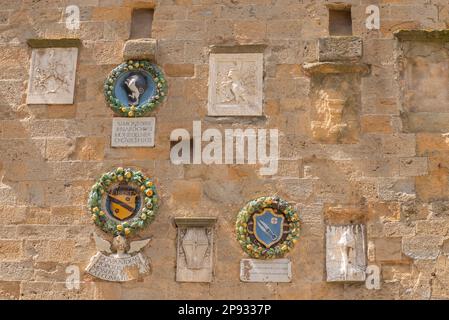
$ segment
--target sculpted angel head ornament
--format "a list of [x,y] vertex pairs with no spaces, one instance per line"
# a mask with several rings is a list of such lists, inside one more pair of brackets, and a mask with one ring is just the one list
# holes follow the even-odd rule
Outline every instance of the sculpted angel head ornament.
[[133,253],[137,253],[147,245],[151,240],[151,238],[135,241],[130,242],[129,247],[126,238],[120,235],[113,238],[112,244],[108,241],[101,238],[95,233],[93,233],[96,246],[98,251],[111,254],[114,252],[116,253],[111,256],[118,258],[123,258],[130,257]]

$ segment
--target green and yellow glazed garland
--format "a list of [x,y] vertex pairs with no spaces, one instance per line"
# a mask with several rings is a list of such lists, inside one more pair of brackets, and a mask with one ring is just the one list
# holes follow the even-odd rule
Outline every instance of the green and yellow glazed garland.
[[[251,201],[239,211],[236,223],[236,229],[237,239],[245,252],[249,255],[254,258],[264,259],[279,258],[283,256],[292,249],[299,236],[300,228],[300,221],[297,212],[284,200],[276,196],[264,196]],[[266,208],[273,208],[284,214],[289,226],[289,231],[285,240],[269,248],[260,245],[257,241],[250,238],[247,226],[250,219],[253,213],[260,212]]]
[[[95,183],[90,192],[88,202],[89,211],[91,212],[94,223],[104,231],[115,236],[119,235],[126,236],[130,235],[143,228],[154,220],[158,206],[158,198],[153,181],[145,176],[139,171],[134,171],[128,168],[126,170],[120,167],[115,170],[103,174],[99,180]],[[138,186],[144,195],[142,206],[137,216],[132,218],[128,221],[122,222],[115,220],[102,210],[102,198],[110,185],[122,181],[132,183]]]
[[[144,60],[136,61],[130,60],[123,63],[113,69],[105,81],[104,86],[104,95],[112,110],[120,116],[129,117],[140,117],[145,115],[151,111],[164,100],[167,94],[167,83],[161,70],[155,65],[148,61]],[[142,104],[137,106],[131,105],[132,106],[124,105],[115,95],[114,89],[117,80],[123,72],[132,71],[138,71],[139,69],[146,71],[151,75],[155,84],[156,92],[155,94]]]

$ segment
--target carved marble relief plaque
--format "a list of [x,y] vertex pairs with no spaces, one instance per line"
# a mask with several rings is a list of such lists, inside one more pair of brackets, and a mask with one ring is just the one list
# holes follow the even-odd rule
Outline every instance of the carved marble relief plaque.
[[183,282],[211,282],[213,269],[213,226],[217,218],[175,218],[175,222],[178,227],[177,254],[177,266],[176,281]]
[[213,53],[210,55],[209,78],[208,111],[208,115],[213,116],[255,116],[262,115],[263,77],[263,53]]
[[27,104],[73,104],[74,98],[74,90],[78,48],[35,48],[32,52],[30,72],[28,87]]
[[364,225],[356,225],[334,226],[332,225],[327,227],[326,232],[326,260],[327,282],[341,281],[364,281],[366,276],[366,257],[365,234]]

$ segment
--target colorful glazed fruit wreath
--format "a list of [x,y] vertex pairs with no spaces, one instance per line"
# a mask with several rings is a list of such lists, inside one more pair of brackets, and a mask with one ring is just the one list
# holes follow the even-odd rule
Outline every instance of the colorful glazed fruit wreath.
[[[268,259],[281,257],[291,250],[299,237],[300,227],[300,221],[297,212],[284,200],[276,196],[264,196],[251,201],[242,208],[238,214],[236,226],[237,239],[245,252],[253,258]],[[279,240],[275,241],[272,245],[267,245],[257,239],[255,223],[262,223],[262,227],[264,231],[271,232],[269,223],[261,222],[254,219],[255,214],[258,217],[268,214],[268,219],[278,219],[269,217],[280,217],[283,222],[278,235]],[[273,237],[276,235],[271,233]]]
[[[120,167],[115,170],[105,173],[101,177],[93,186],[90,192],[88,202],[88,206],[93,222],[104,231],[115,236],[119,235],[128,236],[144,228],[154,220],[158,207],[158,198],[155,187],[154,182],[139,171],[135,171],[129,168],[125,169]],[[130,216],[124,216],[122,220],[117,216],[115,212],[121,213],[126,213]],[[125,204],[125,199],[129,201]]]
[[[112,110],[120,116],[129,117],[139,117],[143,116],[151,111],[165,99],[167,92],[167,83],[161,70],[154,64],[145,60],[136,61],[130,60],[121,64],[112,70],[105,81],[104,86],[104,95]],[[154,93],[142,102],[137,105],[130,105],[126,104],[117,97],[116,98],[115,89],[118,80],[124,73],[131,72],[137,72],[141,71],[149,73],[151,79],[154,83]]]

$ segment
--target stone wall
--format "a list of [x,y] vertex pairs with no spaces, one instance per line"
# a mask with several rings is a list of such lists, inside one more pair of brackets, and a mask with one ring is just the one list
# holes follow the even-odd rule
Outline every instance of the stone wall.
[[[319,61],[318,38],[329,37],[327,1],[291,0],[139,0],[0,0],[0,297],[10,299],[72,298],[167,299],[378,299],[432,299],[449,298],[449,133],[447,88],[448,80],[448,39],[398,38],[393,33],[400,29],[444,29],[449,27],[449,6],[447,0],[363,0],[345,1],[352,9],[353,35],[362,38],[363,54],[357,63],[369,65],[369,72],[326,76],[309,74],[302,65]],[[100,281],[83,274],[80,290],[66,290],[66,266],[77,265],[82,272],[96,250],[91,235],[95,229],[87,212],[86,201],[91,186],[101,174],[118,166],[138,168],[155,179],[162,200],[158,217],[142,235],[154,238],[143,253],[151,259],[152,273],[143,280],[120,284]],[[103,82],[110,70],[122,62],[122,48],[130,33],[133,8],[155,7],[152,35],[158,41],[156,60],[166,74],[169,87],[168,99],[151,114],[156,117],[156,148],[110,148],[110,138],[113,114],[102,97]],[[277,194],[296,206],[302,222],[301,238],[288,256],[292,261],[293,282],[289,283],[244,283],[239,281],[239,261],[246,256],[235,239],[234,225],[237,213],[246,202],[259,196]],[[280,132],[280,158],[278,174],[271,176],[261,176],[256,165],[173,165],[170,160],[170,132],[176,128],[191,129],[193,120],[201,120],[204,128],[277,128]],[[264,45],[264,117],[251,119],[210,119],[207,115],[209,50],[211,45],[234,46],[250,44]],[[74,105],[26,105],[26,95],[31,53],[26,39],[54,39],[79,38],[82,42],[78,59]],[[355,219],[367,226],[368,263],[381,267],[381,290],[367,290],[364,283],[327,283],[325,268],[325,229],[328,222],[351,222]],[[176,229],[172,218],[182,216],[217,216],[214,258],[214,277],[211,283],[176,283]],[[80,30],[66,30],[64,19],[65,6],[76,3],[81,9]],[[379,5],[381,18],[380,30],[365,29],[366,7],[371,4]],[[335,125],[322,117],[326,104],[340,112]]]

